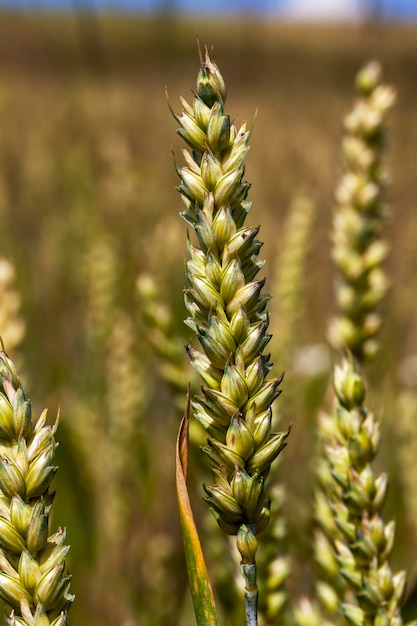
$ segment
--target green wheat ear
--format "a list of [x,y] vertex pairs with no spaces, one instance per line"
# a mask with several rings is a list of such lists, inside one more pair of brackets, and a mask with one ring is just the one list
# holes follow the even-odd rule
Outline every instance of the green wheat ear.
[[0,575],[0,596],[12,609],[11,615],[5,619],[8,626],[65,626],[67,622],[67,612],[75,597],[69,593],[70,581],[65,562],[69,547],[65,545],[65,531],[59,529],[55,534],[49,535],[49,516],[55,494],[48,489],[58,467],[52,466],[56,445],[55,436],[57,421],[54,426],[46,426],[46,410],[33,424],[30,402],[26,397],[13,363],[2,350],[0,354]]
[[340,536],[335,542],[337,558],[342,575],[356,598],[356,606],[350,601],[341,605],[342,613],[350,624],[387,624],[392,626],[402,624],[401,611],[406,585],[406,572],[393,573],[389,562],[394,540],[394,522],[384,523],[381,513],[387,490],[388,481],[386,473],[376,475],[371,464],[377,453],[380,435],[379,425],[374,416],[365,406],[365,385],[353,362],[345,361],[341,367],[335,368],[334,383],[337,400],[333,419],[334,429],[333,438],[328,440],[325,453],[330,467],[333,483],[330,501],[333,505],[334,520]]
[[379,423],[365,404],[366,388],[359,366],[373,357],[378,347],[377,335],[381,322],[378,306],[386,290],[387,281],[380,265],[387,252],[387,245],[379,239],[384,217],[381,195],[383,176],[380,162],[382,146],[384,115],[393,103],[393,89],[380,84],[380,70],[377,64],[371,63],[359,72],[357,86],[360,98],[345,123],[349,133],[343,147],[349,168],[338,190],[339,205],[334,218],[333,241],[333,258],[343,278],[337,292],[341,315],[333,326],[331,336],[334,346],[347,348],[352,355],[343,359],[341,366],[334,368],[335,401],[333,410],[329,415],[323,414],[319,421],[319,433],[322,445],[322,457],[319,461],[318,475],[321,489],[316,498],[316,518],[321,528],[316,537],[316,558],[328,579],[318,584],[318,593],[324,607],[339,621],[357,626],[380,624],[390,626],[403,625],[401,613],[406,581],[405,572],[393,573],[389,564],[394,541],[394,522],[384,523],[381,513],[387,490],[388,479],[386,474],[375,474],[372,464],[377,453],[380,435]]
[[183,110],[180,115],[173,113],[180,126],[178,132],[192,150],[183,150],[186,166],[176,168],[181,181],[178,189],[186,206],[182,216],[196,233],[196,243],[189,242],[190,259],[186,263],[187,288],[185,292],[185,303],[190,315],[186,322],[198,337],[202,351],[187,347],[191,362],[203,380],[202,394],[193,401],[194,414],[209,434],[207,445],[203,449],[212,466],[215,484],[204,487],[206,500],[224,533],[237,536],[237,546],[242,557],[241,567],[246,581],[246,598],[248,614],[254,618],[257,597],[255,555],[257,550],[257,535],[266,528],[270,515],[270,504],[266,496],[265,483],[271,464],[285,446],[288,432],[271,433],[271,404],[278,397],[281,378],[267,378],[271,368],[269,357],[264,351],[269,341],[267,304],[270,297],[262,293],[264,281],[256,278],[263,264],[257,257],[262,243],[256,239],[259,229],[244,225],[251,205],[247,198],[250,185],[244,179],[244,161],[249,149],[250,132],[244,123],[239,130],[225,112],[226,86],[217,66],[206,49],[197,81],[197,91],[192,106],[182,99]]

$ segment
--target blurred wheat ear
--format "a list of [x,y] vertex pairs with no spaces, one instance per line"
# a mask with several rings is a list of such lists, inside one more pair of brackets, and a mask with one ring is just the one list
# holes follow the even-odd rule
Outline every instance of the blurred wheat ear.
[[0,327],[2,340],[9,350],[15,351],[16,347],[20,345],[25,335],[25,322],[19,314],[19,310],[21,305],[21,297],[15,285],[15,269],[12,263],[6,258],[0,258]]
[[182,407],[184,397],[187,392],[189,376],[187,377],[186,364],[186,357],[183,347],[183,342],[179,334],[175,329],[171,313],[166,303],[162,301],[157,282],[151,274],[141,274],[137,280],[137,288],[141,302],[141,313],[147,329],[147,339],[150,343],[157,357],[160,374],[169,386],[175,397],[175,404]]
[[67,612],[75,597],[69,593],[70,581],[65,562],[69,547],[65,545],[65,531],[60,529],[52,535],[49,530],[49,517],[55,493],[50,491],[50,484],[58,467],[52,466],[56,445],[55,436],[57,421],[54,426],[46,425],[46,409],[35,424],[32,420],[31,406],[26,397],[18,375],[12,362],[2,350],[0,357],[0,581],[0,597],[13,609],[5,622],[11,626],[31,626],[38,625],[65,626],[67,622]]
[[332,257],[339,274],[339,282],[336,289],[336,295],[339,313],[330,326],[329,339],[335,349],[347,348],[360,363],[373,358],[378,349],[378,335],[382,321],[380,306],[388,288],[388,282],[382,264],[388,253],[388,245],[380,236],[387,217],[387,212],[383,196],[387,181],[387,175],[382,164],[382,156],[385,143],[385,122],[387,114],[395,102],[395,93],[392,87],[382,83],[380,66],[375,61],[365,66],[358,74],[356,84],[358,98],[352,110],[345,118],[346,135],[343,141],[343,153],[346,169],[336,192],[337,206],[334,213],[332,236]]
[[372,463],[377,453],[380,437],[379,422],[365,404],[366,386],[360,366],[374,358],[379,346],[378,333],[381,323],[379,306],[389,284],[381,267],[389,247],[379,237],[386,217],[381,195],[386,178],[381,165],[385,115],[394,102],[393,88],[381,84],[380,66],[374,62],[364,67],[357,76],[358,101],[344,122],[347,132],[343,145],[347,170],[337,190],[338,205],[334,215],[332,256],[341,278],[336,291],[340,314],[333,322],[330,332],[330,340],[335,348],[343,348],[349,353],[334,370],[334,408],[330,414],[322,413],[318,426],[321,443],[321,456],[318,460],[318,477],[321,489],[316,495],[316,518],[320,528],[316,536],[315,553],[324,578],[316,586],[323,608],[339,623],[402,625],[401,609],[404,598],[406,577],[404,572],[393,573],[389,562],[394,541],[394,522],[384,523],[381,512],[387,491],[388,477],[384,472],[376,476]]
[[[272,343],[274,362],[288,364],[296,346],[304,310],[306,271],[306,261],[308,256],[315,213],[315,204],[305,195],[298,194],[292,202],[283,229],[283,234],[279,241],[273,286],[274,297],[271,303],[272,315],[271,325],[276,332]],[[260,594],[259,605],[259,624],[270,624],[283,620],[288,607],[288,594],[287,585],[291,572],[291,559],[286,553],[288,544],[287,523],[282,512],[286,496],[283,486],[278,483],[279,463],[274,463],[271,468],[270,479],[273,483],[271,493],[275,505],[271,513],[271,520],[262,537],[262,549],[259,554],[258,565]],[[286,406],[294,410],[293,395],[299,394],[299,387],[290,381],[286,389]],[[281,418],[278,411],[274,411],[273,421],[276,425]]]

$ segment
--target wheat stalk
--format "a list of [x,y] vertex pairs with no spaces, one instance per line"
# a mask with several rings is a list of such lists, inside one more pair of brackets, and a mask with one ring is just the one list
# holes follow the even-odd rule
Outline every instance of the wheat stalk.
[[242,179],[250,132],[244,123],[238,130],[225,112],[226,88],[223,78],[206,49],[197,81],[197,90],[192,107],[182,98],[182,115],[173,114],[180,126],[178,132],[192,150],[183,150],[186,166],[177,169],[181,182],[178,188],[186,208],[182,216],[197,234],[197,246],[189,242],[190,259],[186,264],[186,274],[189,286],[185,291],[185,302],[190,316],[186,322],[198,336],[203,352],[187,347],[193,365],[203,380],[202,394],[193,401],[194,414],[209,434],[207,446],[203,448],[212,465],[216,483],[204,487],[206,500],[222,529],[228,534],[237,536],[237,546],[242,558],[241,567],[246,583],[245,593],[248,625],[257,623],[256,536],[266,528],[270,514],[264,482],[272,462],[284,447],[288,432],[271,434],[271,404],[278,397],[281,378],[267,378],[270,369],[269,356],[262,353],[269,341],[267,305],[269,297],[261,293],[265,281],[255,279],[263,263],[257,259],[261,243],[255,239],[259,229],[245,226],[245,221],[251,205],[247,200],[249,184]]

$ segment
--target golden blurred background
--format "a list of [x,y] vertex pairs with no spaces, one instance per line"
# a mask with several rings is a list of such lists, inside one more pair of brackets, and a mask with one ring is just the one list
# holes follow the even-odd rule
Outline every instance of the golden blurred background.
[[[344,26],[280,23],[242,16],[229,20],[187,18],[170,12],[147,16],[90,13],[12,12],[0,11],[0,258],[2,335],[9,355],[16,361],[36,414],[48,405],[52,419],[60,411],[56,509],[52,523],[67,527],[75,600],[70,623],[168,626],[193,624],[186,586],[174,490],[174,444],[180,416],[174,371],[164,377],[155,345],[166,340],[142,315],[147,306],[159,315],[185,381],[192,375],[182,350],[191,337],[183,322],[184,258],[186,254],[186,226],[179,216],[181,206],[171,149],[180,164],[182,147],[166,102],[165,86],[173,109],[180,111],[179,94],[190,100],[198,69],[195,31],[211,47],[228,86],[227,112],[238,122],[256,119],[246,171],[253,206],[248,222],[261,227],[268,290],[273,293],[285,236],[285,220],[295,198],[306,195],[315,205],[315,218],[309,238],[299,325],[288,354],[279,354],[278,371],[287,371],[279,404],[283,425],[293,421],[293,431],[280,465],[281,480],[287,486],[288,551],[294,556],[293,597],[311,590],[310,541],[315,414],[325,401],[329,367],[313,361],[326,352],[326,328],[334,310],[329,236],[335,187],[341,172],[342,119],[352,104],[354,76],[363,63],[373,57],[381,62],[386,80],[398,90],[398,103],[389,120],[386,165],[392,180],[386,197],[393,215],[386,234],[392,248],[388,271],[393,284],[386,303],[382,353],[370,373],[370,403],[382,418],[385,437],[378,463],[391,474],[391,490],[386,514],[397,519],[396,567],[408,566],[414,581],[417,516],[410,491],[417,478],[417,328],[416,324],[417,266],[417,27],[369,22]],[[190,479],[197,514],[210,539],[207,557],[215,574],[224,624],[238,623],[241,616],[230,594],[222,594],[222,549],[201,502],[203,471],[196,451],[195,470]],[[145,274],[152,277],[156,298],[150,305],[136,281]],[[278,342],[286,329],[278,323],[280,302],[271,300],[271,327]],[[310,369],[300,365],[304,359],[313,359]]]

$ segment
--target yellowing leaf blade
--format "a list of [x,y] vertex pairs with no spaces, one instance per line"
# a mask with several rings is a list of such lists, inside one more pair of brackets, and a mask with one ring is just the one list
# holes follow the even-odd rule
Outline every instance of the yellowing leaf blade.
[[188,438],[190,401],[188,392],[185,413],[179,429],[176,450],[176,482],[178,506],[182,531],[184,551],[191,593],[198,626],[218,626],[218,620],[213,593],[192,511],[186,482],[188,467]]

